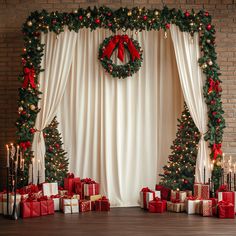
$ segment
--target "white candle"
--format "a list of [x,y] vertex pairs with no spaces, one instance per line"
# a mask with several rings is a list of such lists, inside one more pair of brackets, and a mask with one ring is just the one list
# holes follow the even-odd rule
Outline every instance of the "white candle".
[[16,163],[18,163],[16,165],[18,166],[19,152],[19,145],[17,145],[16,159]]
[[24,159],[22,159],[22,171],[24,171]]
[[22,168],[22,152],[20,150],[20,168]]
[[6,145],[7,151],[7,162],[6,167],[9,168],[9,155],[10,155],[9,151],[9,147],[10,146]]

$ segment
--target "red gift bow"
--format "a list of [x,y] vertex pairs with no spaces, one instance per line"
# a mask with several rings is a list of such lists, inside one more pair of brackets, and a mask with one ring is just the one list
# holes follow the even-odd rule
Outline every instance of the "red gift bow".
[[218,206],[219,205],[232,206],[233,204],[231,202],[222,200],[223,201],[218,202]]
[[217,79],[217,81],[215,81],[211,78],[209,78],[209,86],[210,84],[208,91],[208,93],[212,92],[213,90],[217,92],[217,93],[222,91],[221,87],[220,86],[219,87],[220,83]]
[[218,189],[217,192],[228,192],[229,191],[228,186],[227,184],[225,184],[221,185]]
[[67,176],[67,178],[74,178],[74,174],[72,173],[68,173]]
[[136,58],[140,59],[140,55],[130,38],[129,39],[128,35],[115,35],[109,42],[106,46],[103,52],[102,57],[103,58],[106,56],[109,60],[111,56],[117,44],[118,44],[118,57],[123,63],[124,57],[124,43],[126,43],[131,56],[133,62]]
[[82,179],[81,182],[88,184],[95,184],[96,182],[90,178],[84,178],[86,179]]
[[27,88],[28,84],[30,84],[32,88],[36,89],[34,88],[36,88],[35,80],[34,82],[35,76],[35,70],[32,68],[25,67],[24,70],[24,81],[22,86],[23,88]]
[[222,155],[221,145],[222,147],[221,143],[219,144],[213,144],[213,149],[212,147],[213,151],[213,157],[215,161],[218,155]]
[[52,195],[49,197],[54,198],[60,198],[62,196],[59,194],[55,195]]
[[171,190],[170,189],[165,187],[161,185],[156,185],[156,189],[157,191],[161,191],[161,199],[163,199],[168,200],[169,198],[170,192]]
[[153,200],[155,197],[155,192],[151,190],[147,187],[143,187],[145,188],[142,188],[141,192],[144,192],[143,197],[144,208],[147,208],[147,204],[146,195],[147,192],[151,192],[153,195]]
[[190,196],[186,198],[188,199],[186,200],[197,200],[197,197],[192,196]]

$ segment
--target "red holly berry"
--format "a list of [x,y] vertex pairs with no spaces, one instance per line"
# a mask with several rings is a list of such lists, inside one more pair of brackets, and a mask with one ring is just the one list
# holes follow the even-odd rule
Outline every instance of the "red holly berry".
[[30,133],[32,134],[36,132],[37,131],[33,128],[30,128]]
[[100,19],[95,19],[95,23],[98,24],[100,24]]
[[22,111],[21,113],[22,115],[26,115],[26,111]]
[[170,29],[170,24],[169,23],[165,25],[166,29]]
[[207,30],[211,30],[212,26],[211,24],[208,24],[206,27]]
[[187,17],[191,16],[190,15],[190,14],[187,10],[185,13],[186,18]]
[[84,17],[80,15],[78,18],[80,19],[78,20],[82,20],[83,18]]
[[145,20],[147,20],[147,16],[145,14],[143,17],[143,20],[147,21]]

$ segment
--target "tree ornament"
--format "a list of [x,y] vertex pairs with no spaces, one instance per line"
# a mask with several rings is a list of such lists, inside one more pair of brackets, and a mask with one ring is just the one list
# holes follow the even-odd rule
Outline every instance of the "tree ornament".
[[211,66],[213,65],[213,62],[210,60],[208,60],[208,65]]
[[158,16],[159,15],[159,11],[157,10],[154,11],[155,16]]
[[77,14],[78,12],[77,8],[75,11],[74,9],[74,13]]
[[209,16],[209,12],[205,12],[204,14],[207,18]]
[[32,128],[30,128],[30,133],[33,134],[36,132],[36,129]]
[[98,19],[95,19],[95,23],[98,24],[100,24],[100,19],[96,18]]
[[201,68],[206,69],[207,68],[207,64],[205,63],[203,63],[201,67]]
[[24,110],[22,106],[21,105],[18,109],[19,114],[20,113]]
[[147,21],[145,20],[147,20],[147,16],[145,14],[143,17],[143,20]]
[[108,23],[108,27],[111,27],[112,25],[112,23]]
[[35,110],[36,108],[34,104],[31,104],[30,106],[30,110]]
[[190,15],[190,14],[187,10],[185,13],[185,17],[189,17]]
[[27,21],[27,26],[31,27],[33,25],[32,21]]
[[212,40],[208,39],[205,41],[209,44],[212,42],[210,41]]
[[90,18],[91,17],[91,13],[89,12],[86,14],[87,18]]
[[170,29],[170,24],[168,22],[165,26],[166,29]]
[[132,16],[132,11],[130,9],[127,14],[128,16]]
[[207,30],[210,31],[212,27],[211,23],[210,25],[209,23],[206,27]]

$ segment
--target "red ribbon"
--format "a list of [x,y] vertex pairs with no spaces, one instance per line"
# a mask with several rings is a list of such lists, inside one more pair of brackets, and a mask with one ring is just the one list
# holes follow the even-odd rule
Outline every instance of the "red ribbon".
[[135,47],[132,41],[128,36],[129,35],[115,35],[109,42],[106,46],[103,52],[102,57],[102,58],[107,57],[109,60],[114,50],[118,43],[118,57],[123,63],[124,57],[124,43],[126,43],[131,56],[133,62],[136,58],[139,59],[140,59],[140,55],[138,51]]
[[74,178],[74,174],[72,173],[68,173],[67,176],[67,178]]
[[147,207],[147,201],[146,194],[147,192],[151,192],[153,195],[153,200],[155,197],[155,191],[150,190],[148,187],[143,187],[145,188],[142,188],[141,192],[145,193],[143,195],[143,202],[145,210]]
[[36,88],[35,80],[34,82],[35,76],[35,70],[32,68],[25,67],[24,70],[24,81],[22,86],[23,88],[27,88],[28,84],[30,84],[32,88],[36,89],[34,88]]
[[215,161],[218,155],[222,155],[221,144],[222,143],[218,144],[213,144],[213,149],[212,147],[213,153],[213,157]]
[[209,80],[209,86],[208,93],[211,93],[213,90],[217,92],[217,93],[222,91],[222,88],[220,87],[220,83],[217,79],[217,81],[215,81],[211,78],[209,78],[208,82]]
[[95,184],[96,182],[90,178],[84,178],[86,179],[82,179],[81,182],[88,184]]
[[186,200],[197,200],[197,197],[192,196],[190,196],[186,198],[188,199]]

